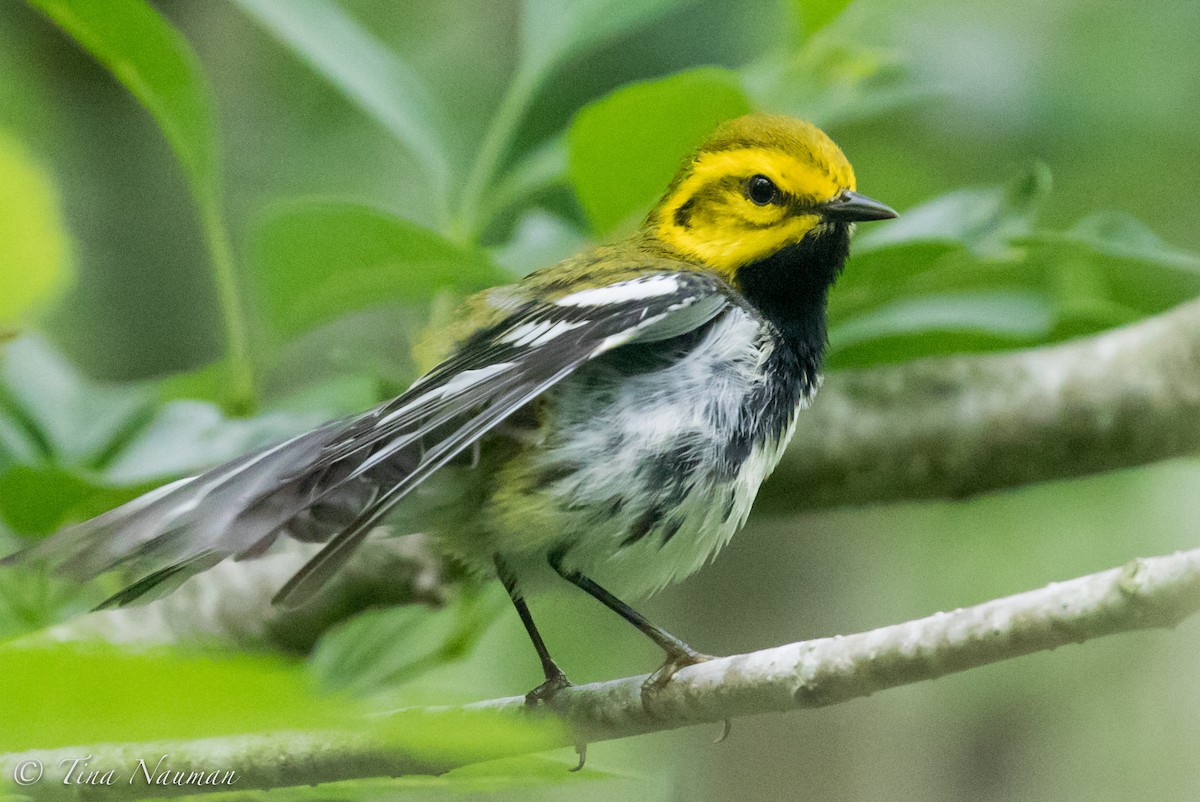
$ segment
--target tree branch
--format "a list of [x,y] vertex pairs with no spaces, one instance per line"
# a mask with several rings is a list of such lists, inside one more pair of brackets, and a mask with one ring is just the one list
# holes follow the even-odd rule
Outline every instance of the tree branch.
[[[101,745],[0,756],[0,778],[10,779],[23,763],[38,760],[47,772],[41,783],[23,789],[45,798],[108,799],[227,789],[221,786],[160,787],[120,783],[113,786],[63,786],[59,761],[89,754],[91,769],[124,768],[168,754],[172,770],[235,772],[238,790],[416,773],[439,773],[467,763],[585,741],[606,740],[764,712],[826,706],[1011,658],[1124,631],[1171,626],[1200,610],[1200,548],[1168,556],[1135,560],[1125,566],[971,607],[849,636],[824,638],[718,659],[680,670],[662,690],[643,698],[641,676],[568,688],[554,698],[553,711],[567,726],[564,731],[548,736],[470,744],[469,754],[437,755],[366,728],[356,733],[290,733],[184,742],[116,746]],[[470,716],[504,715],[520,722],[527,714],[522,697],[510,697],[454,708],[397,711],[393,716],[410,733],[442,716],[465,717],[454,726],[468,725]]]
[[934,358],[897,365],[833,373],[802,420],[780,469],[764,489],[764,501],[794,509],[924,498],[954,498],[1007,487],[1112,470],[1196,452],[1200,447],[1200,301],[1194,301],[1145,321],[1055,346],[992,355]]

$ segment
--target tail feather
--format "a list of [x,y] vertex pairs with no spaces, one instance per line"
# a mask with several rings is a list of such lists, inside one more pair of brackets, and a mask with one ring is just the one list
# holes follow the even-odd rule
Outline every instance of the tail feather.
[[[200,475],[177,480],[92,519],[67,527],[31,548],[0,560],[0,565],[39,560],[82,582],[114,569],[126,568],[146,575],[101,604],[105,607],[129,603],[170,582],[171,587],[231,555],[261,553],[286,526],[295,509],[303,509],[304,503],[296,499],[279,499],[269,504],[263,501],[293,488],[292,478],[317,461],[326,444],[342,425],[333,424],[236,459]],[[326,539],[337,531],[331,526],[323,532]],[[259,515],[244,515],[250,508],[259,511]]]
[[102,610],[125,605],[140,601],[145,602],[162,597],[176,588],[189,578],[214,566],[225,557],[220,553],[206,552],[178,563],[172,564],[151,573],[112,595],[96,606],[95,610]]

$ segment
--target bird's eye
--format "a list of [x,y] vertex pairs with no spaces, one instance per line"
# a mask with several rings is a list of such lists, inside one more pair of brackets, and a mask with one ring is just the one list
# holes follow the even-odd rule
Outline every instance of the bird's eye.
[[779,190],[773,182],[764,175],[759,174],[751,177],[748,181],[746,187],[746,193],[748,198],[757,205],[763,206],[778,202],[781,196]]

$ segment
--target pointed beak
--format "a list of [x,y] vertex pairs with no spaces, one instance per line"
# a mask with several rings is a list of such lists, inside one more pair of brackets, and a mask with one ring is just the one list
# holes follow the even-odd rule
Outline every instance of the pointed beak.
[[890,219],[898,217],[898,213],[886,205],[863,195],[850,191],[846,191],[833,200],[823,205],[823,216],[828,220],[838,222],[863,222]]

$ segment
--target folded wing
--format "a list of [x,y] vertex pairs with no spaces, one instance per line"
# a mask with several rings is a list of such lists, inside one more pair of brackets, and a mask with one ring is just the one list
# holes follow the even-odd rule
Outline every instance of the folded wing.
[[553,301],[531,300],[518,305],[499,322],[474,334],[449,358],[400,396],[357,417],[332,423],[274,446],[241,457],[198,476],[174,482],[100,516],[68,528],[14,558],[45,559],[81,581],[118,567],[129,567],[143,576],[101,606],[125,604],[154,591],[159,594],[227,557],[256,557],[281,535],[326,544],[281,590],[275,600],[288,605],[303,603],[332,576],[369,532],[414,488],[504,420],[591,359],[628,343],[676,337],[713,319],[731,303],[727,288],[717,278],[692,272],[659,272],[565,294]]

